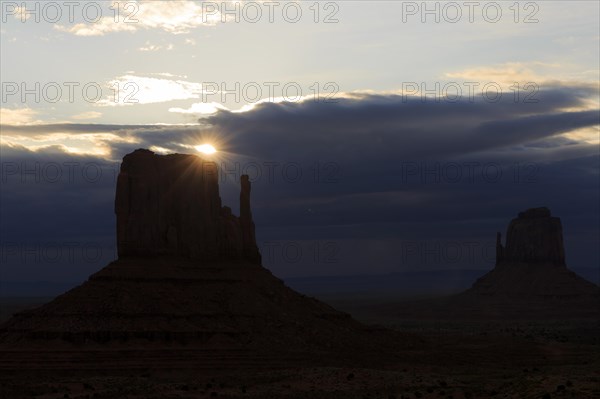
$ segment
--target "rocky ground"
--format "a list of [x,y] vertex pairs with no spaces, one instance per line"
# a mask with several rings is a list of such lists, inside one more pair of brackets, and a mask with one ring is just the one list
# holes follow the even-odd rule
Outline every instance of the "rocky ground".
[[[225,359],[207,359],[209,364],[179,361],[188,356],[180,357],[177,351],[157,352],[152,360],[143,365],[132,363],[130,368],[78,369],[76,364],[66,367],[58,352],[52,366],[23,373],[5,368],[0,374],[1,398],[220,398],[370,398],[453,398],[600,398],[600,328],[597,321],[521,321],[511,322],[464,322],[418,321],[389,324],[407,337],[419,336],[409,344],[399,343],[404,349],[396,364],[383,366],[287,367],[284,360],[271,368],[259,359],[234,359],[228,366]],[[132,355],[123,350],[122,355],[124,359]],[[221,366],[220,371],[209,365]]]

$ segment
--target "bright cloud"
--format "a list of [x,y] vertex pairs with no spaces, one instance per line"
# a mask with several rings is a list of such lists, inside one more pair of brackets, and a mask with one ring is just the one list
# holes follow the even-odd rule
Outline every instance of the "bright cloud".
[[34,116],[38,113],[31,108],[14,109],[0,108],[0,123],[8,125],[23,125],[34,124],[40,122],[35,120]]
[[155,51],[164,50],[170,51],[174,48],[174,44],[169,44],[165,46],[149,44],[151,43],[147,42],[146,41],[146,45],[139,48],[138,49],[139,51],[146,52],[151,52]]
[[185,109],[181,108],[169,108],[169,112],[179,113],[186,114],[195,114],[206,115],[213,114],[221,110],[227,110],[229,109],[219,103],[213,102],[208,103],[196,103],[192,104],[189,108]]
[[592,126],[590,127],[581,128],[565,134],[564,135],[566,138],[582,143],[597,145],[600,145],[600,126]]
[[195,99],[199,98],[202,92],[202,85],[198,83],[180,80],[165,79],[132,75],[123,75],[109,82],[112,92],[110,96],[98,102],[100,105],[107,106],[142,104],[158,103],[179,100]]
[[501,84],[511,84],[515,82],[533,82],[540,81],[540,75],[534,70],[532,65],[524,63],[508,63],[497,66],[490,66],[471,68],[456,72],[446,73],[445,76],[449,78],[458,79],[469,81],[482,82],[495,82]]
[[[294,103],[300,103],[308,100],[315,99],[312,95],[295,98],[292,102],[289,98],[280,97],[265,98],[243,105],[238,109],[232,110],[220,103],[214,102],[204,102],[194,103],[188,108],[169,108],[169,112],[185,114],[208,115],[214,114],[221,110],[230,111],[234,113],[247,112],[251,111],[261,104],[268,103],[281,103],[285,102]],[[350,98],[352,96],[347,93],[339,93],[340,97]],[[212,92],[209,94],[216,94]],[[218,91],[217,94],[222,92]]]
[[21,146],[32,151],[38,151],[53,147],[60,148],[65,152],[71,153],[95,155],[104,157],[108,157],[111,153],[112,146],[122,143],[132,144],[140,141],[136,137],[126,134],[124,135],[119,132],[109,133],[80,133],[75,135],[68,131],[60,132],[32,134],[11,132],[10,128],[8,133],[2,135],[0,142],[2,146]]
[[112,2],[111,9],[120,8],[120,18],[116,19],[113,11],[94,23],[78,23],[71,26],[57,25],[56,29],[79,36],[100,36],[111,33],[127,31],[131,32],[143,29],[158,29],[175,34],[181,34],[203,25],[208,26],[213,25],[222,18],[218,11],[204,14],[201,2],[187,1],[153,1],[147,0],[143,1]]
[[73,119],[80,120],[96,119],[103,115],[102,114],[102,113],[94,111],[88,111],[90,112],[85,112],[72,116]]
[[504,86],[509,86],[517,82],[521,84],[531,82],[541,85],[567,85],[572,86],[576,84],[589,85],[597,82],[597,72],[584,71],[571,65],[563,65],[554,63],[534,62],[510,62],[499,65],[483,66],[475,67],[453,72],[448,72],[443,75],[447,78],[476,82],[494,82]]
[[[24,22],[29,19],[32,15],[32,14],[27,12],[27,7],[23,6],[16,6],[13,14],[14,18],[19,20],[22,22]],[[6,8],[8,12],[12,11],[11,8],[12,4],[7,4]]]

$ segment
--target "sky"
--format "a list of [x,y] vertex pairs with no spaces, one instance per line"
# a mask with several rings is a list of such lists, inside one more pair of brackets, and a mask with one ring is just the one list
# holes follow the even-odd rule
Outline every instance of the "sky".
[[[224,203],[236,209],[240,174],[248,173],[253,183],[252,206],[264,265],[280,277],[355,275],[443,269],[492,269],[496,231],[504,232],[511,218],[529,207],[548,206],[563,222],[568,265],[573,268],[594,268],[599,264],[599,163],[600,5],[596,1],[476,2],[325,1],[249,2],[148,1],[24,2],[1,1],[0,56],[2,91],[0,119],[2,282],[79,282],[115,258],[114,190],[121,157],[140,147],[160,153],[192,153],[216,161],[221,168],[221,194]],[[212,144],[218,152],[210,155],[198,153],[197,145]]]

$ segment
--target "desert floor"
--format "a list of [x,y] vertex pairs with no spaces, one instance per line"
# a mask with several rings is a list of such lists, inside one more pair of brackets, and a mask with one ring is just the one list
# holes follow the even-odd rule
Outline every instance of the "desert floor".
[[[76,366],[52,368],[18,372],[6,367],[0,373],[0,397],[9,399],[30,398],[201,398],[340,398],[386,398],[600,398],[600,323],[598,319],[578,320],[508,320],[496,321],[410,320],[377,312],[378,303],[354,303],[350,300],[332,301],[333,305],[352,314],[360,320],[400,331],[415,339],[394,365],[382,367],[287,367],[284,361],[273,368],[253,367],[250,361],[244,369],[222,368],[218,370],[207,367],[197,368],[174,362],[173,354],[158,355],[148,366],[99,370],[78,370]],[[25,302],[14,300],[2,302],[2,317],[6,318],[12,311],[36,305],[36,301],[30,298]],[[390,304],[381,304],[382,309],[388,309]],[[4,358],[4,364],[10,364],[10,359]]]

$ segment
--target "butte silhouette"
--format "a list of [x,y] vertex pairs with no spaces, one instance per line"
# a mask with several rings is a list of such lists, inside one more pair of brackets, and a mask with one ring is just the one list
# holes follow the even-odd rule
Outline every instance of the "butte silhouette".
[[582,319],[597,318],[600,311],[600,287],[578,276],[566,266],[561,218],[553,217],[547,207],[529,209],[521,213],[509,223],[506,235],[506,244],[502,244],[501,233],[496,234],[496,264],[492,270],[480,278],[467,290],[459,294],[434,300],[402,303],[394,312],[398,317],[421,319],[526,319],[546,320],[551,319]]
[[0,327],[0,351],[11,353],[3,358],[3,368],[69,368],[172,367],[176,364],[201,368],[253,367],[298,364],[318,364],[389,358],[391,332],[369,328],[327,305],[291,290],[261,265],[261,257],[256,244],[250,204],[251,185],[247,176],[241,176],[240,215],[236,217],[229,207],[222,206],[219,191],[217,165],[194,155],[177,154],[162,156],[141,149],[124,156],[117,182],[115,206],[117,221],[118,259],[91,276],[86,282],[36,309],[17,313]]
[[581,317],[597,315],[600,310],[600,287],[580,277],[567,268],[563,240],[562,224],[560,218],[553,216],[547,207],[529,209],[521,213],[509,223],[506,235],[506,244],[502,245],[501,234],[497,232],[496,247],[496,263],[494,269],[476,281],[471,288],[461,295],[461,299],[478,304],[480,312],[488,312],[492,315],[501,314],[529,317],[533,315],[537,317]]
[[521,213],[511,221],[507,230],[505,247],[501,241],[501,234],[497,232],[496,249],[496,264],[494,269],[477,281],[467,293],[479,297],[487,297],[510,298],[528,300],[539,300],[554,299],[567,301],[569,300],[592,299],[600,296],[600,287],[578,276],[566,267],[561,219],[553,216],[548,208],[531,208]]

